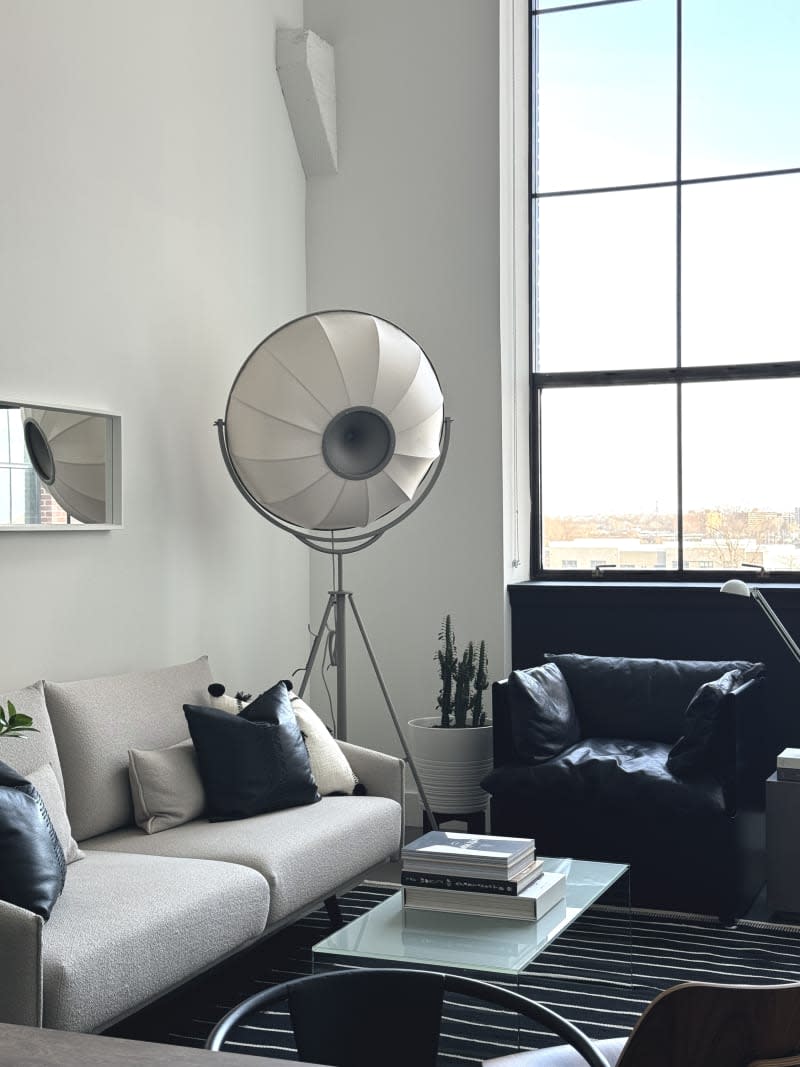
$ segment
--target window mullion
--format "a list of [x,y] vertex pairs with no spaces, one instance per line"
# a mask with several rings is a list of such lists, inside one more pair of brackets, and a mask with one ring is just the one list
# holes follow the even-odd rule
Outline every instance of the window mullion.
[[[676,0],[676,227],[676,363],[679,373],[682,367],[682,123],[683,119],[682,108],[683,85],[682,72],[682,0]],[[679,573],[684,571],[684,520],[683,497],[683,400],[682,387],[680,378],[677,385],[676,407],[677,527],[677,565]]]

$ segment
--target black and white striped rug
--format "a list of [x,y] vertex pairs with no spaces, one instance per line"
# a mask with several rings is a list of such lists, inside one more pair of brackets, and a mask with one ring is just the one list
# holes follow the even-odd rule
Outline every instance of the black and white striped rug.
[[[742,921],[736,929],[725,929],[703,918],[640,912],[594,906],[581,917],[523,972],[518,990],[571,1020],[593,1039],[627,1034],[644,1008],[659,991],[686,980],[766,984],[800,979],[800,928]],[[171,1007],[166,1034],[152,1036],[178,1044],[202,1046],[215,1023],[233,1006],[260,989],[311,972],[311,945],[331,933],[326,913],[322,908],[232,963]],[[440,1054],[440,1067],[473,1067],[482,1060],[517,1050],[517,1017],[467,1001],[448,1000]],[[295,1059],[286,1014],[255,1016],[233,1034],[228,1050]],[[386,886],[363,885],[340,899],[344,921],[350,921],[397,890]],[[523,1025],[521,1048],[537,1048],[557,1043],[552,1035]],[[507,976],[471,971],[465,973],[514,988]]]

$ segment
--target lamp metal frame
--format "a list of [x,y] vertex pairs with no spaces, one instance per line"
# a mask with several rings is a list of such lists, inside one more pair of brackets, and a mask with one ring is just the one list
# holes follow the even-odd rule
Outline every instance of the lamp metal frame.
[[234,483],[249,504],[264,518],[278,528],[292,535],[308,547],[334,557],[336,561],[336,588],[331,590],[305,666],[298,696],[302,699],[318,656],[330,615],[333,610],[336,645],[336,737],[343,741],[347,741],[347,684],[346,609],[349,604],[385,703],[416,785],[421,803],[433,829],[438,829],[438,823],[428,799],[352,592],[343,588],[343,557],[371,546],[385,533],[405,519],[423,503],[440,476],[449,448],[452,419],[444,416],[439,454],[425,479],[421,492],[391,520],[382,523],[381,527],[361,533],[338,537],[335,530],[317,534],[289,523],[273,514],[257,500],[239,475],[229,449],[225,419],[219,419],[214,422],[226,468]]
[[791,636],[786,628],[760,591],[757,587],[750,587],[752,597],[763,611],[796,660],[800,663],[800,648]]

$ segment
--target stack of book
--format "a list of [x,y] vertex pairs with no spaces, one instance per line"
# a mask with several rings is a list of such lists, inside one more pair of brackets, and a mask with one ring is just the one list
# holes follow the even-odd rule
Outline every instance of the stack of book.
[[484,917],[513,918],[535,921],[565,898],[566,883],[564,873],[545,872],[543,861],[537,858],[533,839],[474,835],[433,830],[405,846],[401,853],[401,881],[404,908],[475,915]]
[[786,748],[777,756],[777,779],[783,781],[789,781],[800,782],[800,749],[796,748]]

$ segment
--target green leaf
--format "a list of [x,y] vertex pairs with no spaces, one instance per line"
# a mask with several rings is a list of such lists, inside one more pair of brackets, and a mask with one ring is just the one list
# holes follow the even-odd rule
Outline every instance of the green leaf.
[[15,705],[9,699],[7,710],[0,705],[0,736],[13,737],[20,737],[29,732],[40,732],[32,725],[33,719],[28,715],[17,711]]

